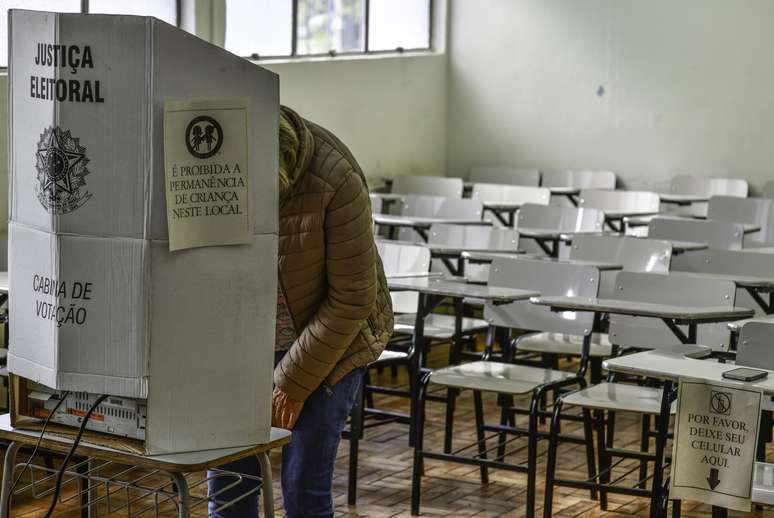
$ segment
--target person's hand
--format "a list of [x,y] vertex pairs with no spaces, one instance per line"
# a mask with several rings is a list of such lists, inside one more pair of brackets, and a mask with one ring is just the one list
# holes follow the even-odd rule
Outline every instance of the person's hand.
[[289,430],[294,428],[304,404],[304,402],[295,401],[280,389],[275,388],[273,392],[272,411],[272,426]]

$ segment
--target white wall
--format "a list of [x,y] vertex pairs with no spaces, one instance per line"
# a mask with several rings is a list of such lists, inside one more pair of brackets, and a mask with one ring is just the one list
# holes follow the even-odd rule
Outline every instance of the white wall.
[[662,185],[674,174],[728,175],[748,178],[757,186],[774,177],[771,152],[774,135],[774,67],[772,63],[774,2],[767,0],[490,0],[486,2],[453,1],[450,11],[449,55],[448,158],[451,174],[464,174],[472,165],[497,163],[552,168],[609,168],[618,172],[628,187]]
[[444,55],[427,54],[408,57],[373,57],[343,60],[309,61],[264,65],[280,75],[281,101],[311,120],[325,126],[336,134],[351,150],[366,174],[371,178],[407,174],[445,174],[446,111],[446,59]]

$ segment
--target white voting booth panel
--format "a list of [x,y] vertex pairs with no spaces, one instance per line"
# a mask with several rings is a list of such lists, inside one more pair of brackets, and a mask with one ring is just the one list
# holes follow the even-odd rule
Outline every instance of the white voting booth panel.
[[[10,269],[12,327],[9,371],[53,389],[147,399],[145,450],[150,453],[175,452],[256,444],[269,439],[276,289],[277,260],[277,139],[279,112],[278,76],[165,23],[149,17],[63,14],[12,10],[10,17]],[[239,245],[201,246],[170,252],[165,161],[165,105],[191,103],[190,125],[178,137],[188,148],[189,169],[174,169],[198,200],[206,228],[215,228],[227,209],[242,215],[248,231]],[[235,125],[222,111],[205,111],[225,105],[244,114]],[[197,118],[210,121],[193,141]],[[227,190],[229,183],[240,182],[239,199]],[[238,138],[243,154],[229,151]]]
[[[11,16],[9,75],[11,132],[10,163],[11,220],[44,230],[89,235],[157,239],[167,239],[167,221],[164,184],[163,103],[169,100],[238,98],[246,101],[251,119],[248,128],[249,155],[248,166],[251,171],[250,199],[255,233],[277,233],[277,187],[274,175],[260,174],[277,168],[278,76],[187,33],[153,18],[126,16],[59,14],[15,10]],[[48,128],[59,129],[54,136],[66,153],[57,153],[56,158],[66,156],[73,168],[67,186],[74,192],[60,203],[78,206],[66,214],[46,210],[38,200],[41,186],[36,176],[39,161],[51,146],[45,139]],[[64,52],[85,61],[86,47],[94,67],[36,66],[40,45],[60,45]],[[58,100],[49,98],[61,91],[59,84],[81,91],[89,83],[94,101]],[[45,80],[54,76],[67,82],[50,84]],[[85,162],[86,175],[78,166]],[[203,176],[193,174],[184,178],[193,179]],[[56,54],[56,48],[45,52]]]

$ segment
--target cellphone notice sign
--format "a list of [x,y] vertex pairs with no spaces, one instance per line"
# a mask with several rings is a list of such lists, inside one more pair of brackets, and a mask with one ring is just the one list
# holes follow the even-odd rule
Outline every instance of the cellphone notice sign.
[[725,508],[749,512],[753,468],[757,445],[761,407],[762,391],[756,388],[691,380],[681,380],[679,391],[673,457],[673,474],[669,498],[700,501]]
[[220,101],[167,101],[164,108],[164,132],[167,215],[170,251],[195,247],[251,243],[252,238],[248,189],[247,106],[242,100]]

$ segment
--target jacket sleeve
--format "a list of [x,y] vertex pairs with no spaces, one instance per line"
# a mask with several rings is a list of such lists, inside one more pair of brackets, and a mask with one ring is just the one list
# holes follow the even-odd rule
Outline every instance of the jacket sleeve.
[[351,172],[344,177],[327,207],[325,219],[326,273],[328,285],[327,293],[319,307],[274,371],[274,384],[296,401],[304,401],[323,382],[360,331],[361,325],[369,316],[376,302],[377,290],[376,254],[372,231],[373,225],[367,188],[358,173]]

